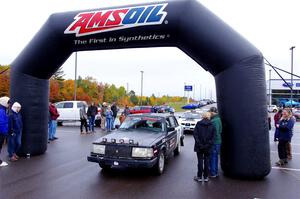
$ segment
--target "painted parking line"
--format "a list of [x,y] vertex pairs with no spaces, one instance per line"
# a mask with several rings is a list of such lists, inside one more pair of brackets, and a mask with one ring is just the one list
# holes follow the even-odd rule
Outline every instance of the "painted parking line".
[[295,171],[300,172],[300,169],[289,168],[281,167],[272,167],[272,169],[283,170],[291,171]]
[[[292,155],[300,155],[300,153],[292,153]],[[271,151],[271,153],[278,153],[278,151]]]

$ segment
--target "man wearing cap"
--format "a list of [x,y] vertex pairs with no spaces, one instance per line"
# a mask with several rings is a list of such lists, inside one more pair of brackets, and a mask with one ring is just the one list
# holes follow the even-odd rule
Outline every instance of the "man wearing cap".
[[211,114],[211,121],[216,130],[216,134],[213,147],[210,158],[210,174],[212,178],[217,177],[218,175],[218,157],[220,152],[221,142],[222,125],[221,120],[219,116],[218,111],[216,107],[211,107],[209,111]]

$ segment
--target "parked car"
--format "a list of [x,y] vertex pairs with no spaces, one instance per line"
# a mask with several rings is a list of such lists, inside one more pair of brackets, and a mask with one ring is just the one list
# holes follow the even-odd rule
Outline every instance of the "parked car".
[[294,108],[293,111],[293,115],[296,119],[297,121],[300,120],[300,108]]
[[190,131],[194,131],[194,129],[198,121],[199,121],[203,118],[201,118],[201,113],[196,111],[187,111],[189,112],[185,112],[179,119],[179,123],[182,127],[184,132]]
[[147,113],[151,113],[152,111],[152,107],[150,106],[136,106],[130,109],[130,114],[134,114]]
[[278,107],[275,105],[268,105],[268,112],[272,112],[276,113],[278,111]]
[[86,106],[87,108],[87,103],[84,101],[64,101],[60,102],[57,102],[55,105],[60,115],[58,119],[57,118],[58,125],[62,125],[65,122],[71,122],[80,121],[80,115],[79,111],[81,107]]
[[112,167],[131,167],[135,168],[138,167],[151,168],[158,174],[162,174],[165,168],[165,162],[168,157],[174,153],[174,155],[179,155],[184,138],[182,130],[175,117],[169,114],[141,114],[129,115],[118,130],[99,139],[93,142],[93,150],[87,158],[88,161],[98,163],[102,169],[109,169]]

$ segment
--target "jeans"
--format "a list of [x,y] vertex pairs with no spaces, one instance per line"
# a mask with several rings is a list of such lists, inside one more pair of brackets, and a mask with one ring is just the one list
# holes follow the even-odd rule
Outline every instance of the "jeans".
[[95,120],[95,116],[91,116],[88,118],[89,122],[89,131],[90,131],[94,132]]
[[197,152],[198,164],[198,168],[197,177],[203,178],[201,177],[207,178],[209,173],[209,158],[210,154],[208,150],[200,150],[200,152]]
[[213,146],[210,158],[210,172],[211,176],[215,176],[218,175],[218,158],[220,151],[220,146],[222,145],[218,144],[214,144],[214,146]]
[[107,126],[107,131],[111,131],[112,129],[113,124],[112,126],[113,118],[106,118],[106,126],[107,124],[106,128]]
[[[4,142],[4,141],[6,138],[6,136],[1,134],[0,135],[0,153],[1,155],[2,146]],[[0,163],[1,165],[2,161],[0,158]]]
[[13,157],[13,155],[17,153],[17,152],[21,146],[21,139],[22,135],[20,131],[19,133],[11,135],[8,136],[8,146],[7,151],[8,149],[9,158]]
[[49,122],[49,134],[48,139],[53,139],[55,137],[57,125],[57,121],[56,120],[52,120],[50,121]]

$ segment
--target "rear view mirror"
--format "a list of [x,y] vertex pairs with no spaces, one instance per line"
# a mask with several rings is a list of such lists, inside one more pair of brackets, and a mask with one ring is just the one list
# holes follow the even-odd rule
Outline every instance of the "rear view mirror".
[[174,131],[176,129],[174,127],[170,127],[166,130],[168,130],[168,132]]

